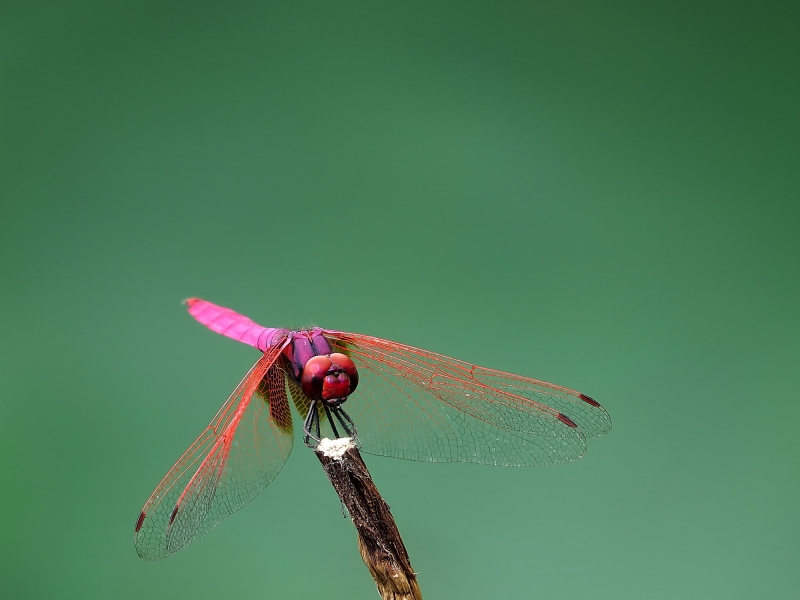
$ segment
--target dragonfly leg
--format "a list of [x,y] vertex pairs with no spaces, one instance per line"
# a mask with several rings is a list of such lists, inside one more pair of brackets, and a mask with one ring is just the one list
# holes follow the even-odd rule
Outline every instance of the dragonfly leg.
[[331,412],[327,404],[324,404],[324,409],[329,422],[332,429],[333,433],[337,439],[340,437],[331,414]]
[[302,426],[304,434],[304,443],[308,444],[307,443],[310,435],[308,426],[311,415],[311,411],[309,407],[309,411],[307,413]]
[[[316,445],[310,443],[310,438],[316,440],[314,441],[319,442],[319,418],[318,416],[316,402],[312,402],[309,408],[307,415],[303,424],[304,438],[304,444],[309,447],[313,447]],[[317,437],[315,438],[311,433],[315,420],[317,423]]]
[[357,431],[354,423],[347,413],[340,407],[338,407],[333,409],[334,414],[339,421],[342,426],[345,430],[349,437],[354,438],[357,436]]
[[319,441],[321,440],[320,425],[320,419],[319,408],[316,401],[314,403],[315,421],[315,426],[316,440]]
[[351,427],[353,436],[357,436],[357,429],[355,424],[351,417],[345,412],[343,408],[340,407],[339,410],[340,414],[347,420]]

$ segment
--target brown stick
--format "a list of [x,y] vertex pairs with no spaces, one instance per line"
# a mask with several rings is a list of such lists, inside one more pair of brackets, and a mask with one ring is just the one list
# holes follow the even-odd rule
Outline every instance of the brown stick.
[[379,594],[383,600],[421,600],[422,596],[406,550],[388,505],[380,495],[357,448],[349,437],[336,440],[323,440],[314,451],[333,486],[350,515],[358,533],[358,545],[362,557],[376,583]]

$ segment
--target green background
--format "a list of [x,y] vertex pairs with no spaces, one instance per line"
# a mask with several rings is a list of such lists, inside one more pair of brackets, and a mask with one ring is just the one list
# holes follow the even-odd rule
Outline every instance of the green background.
[[231,307],[270,327],[319,325],[382,336],[490,366],[575,387],[598,398],[612,414],[615,429],[577,463],[543,470],[424,464],[367,456],[368,465],[397,518],[426,598],[788,598],[800,585],[798,530],[800,267],[800,62],[797,3],[399,2],[138,2],[0,3],[0,509],[0,597],[16,598],[377,598],[348,522],[314,457],[300,443],[271,488],[197,544],[160,563],[143,564],[133,551],[133,524],[150,491],[209,420],[258,355],[252,349],[210,333],[187,316],[179,301],[194,295]]

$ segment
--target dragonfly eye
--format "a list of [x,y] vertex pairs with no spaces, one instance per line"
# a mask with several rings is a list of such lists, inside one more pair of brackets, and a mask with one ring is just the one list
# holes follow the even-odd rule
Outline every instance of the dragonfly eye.
[[309,399],[316,400],[321,399],[325,380],[329,370],[332,365],[332,361],[326,356],[313,356],[308,360],[303,368],[301,383],[301,387],[304,393]]
[[301,380],[301,387],[308,398],[314,400],[337,400],[344,399],[354,391],[358,383],[358,372],[352,360],[344,354],[334,353],[329,356],[320,355],[310,358],[303,368],[303,372]]
[[333,364],[341,368],[347,375],[349,379],[350,388],[348,394],[352,394],[355,390],[358,384],[359,378],[358,372],[355,363],[347,355],[340,353],[332,353],[329,358]]

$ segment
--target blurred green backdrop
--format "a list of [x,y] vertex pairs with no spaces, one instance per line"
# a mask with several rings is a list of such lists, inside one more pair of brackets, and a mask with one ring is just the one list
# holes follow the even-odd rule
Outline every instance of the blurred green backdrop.
[[798,3],[402,2],[84,2],[0,3],[0,462],[4,482],[0,496],[0,597],[18,599],[261,598],[377,598],[358,553],[354,534],[314,457],[300,443],[272,487],[199,543],[165,561],[146,565],[136,557],[131,536],[140,508],[163,474],[207,423],[258,353],[203,329],[187,315],[179,300],[196,295],[236,309],[269,326],[321,325],[383,336],[490,366],[573,386],[598,398],[611,411],[616,428],[576,464],[536,470],[421,464],[366,456],[377,483],[394,510],[426,598],[787,598],[798,589],[799,411],[800,105]]

